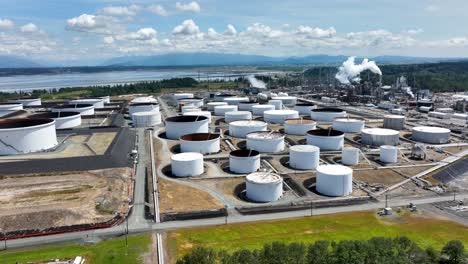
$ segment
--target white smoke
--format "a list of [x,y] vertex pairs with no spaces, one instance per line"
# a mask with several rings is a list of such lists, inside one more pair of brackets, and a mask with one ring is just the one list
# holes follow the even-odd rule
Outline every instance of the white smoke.
[[409,86],[405,87],[402,87],[403,90],[412,98],[414,98],[415,97],[411,89],[411,87],[407,87]]
[[253,75],[248,76],[247,78],[250,83],[252,87],[262,89],[266,89],[266,84],[262,81],[254,77],[256,76]]
[[360,81],[359,75],[362,71],[369,70],[375,74],[382,75],[381,71],[374,61],[370,61],[366,58],[362,60],[361,64],[355,64],[355,56],[348,58],[339,68],[339,70],[335,77],[338,80],[343,84],[350,84],[350,80],[356,82]]

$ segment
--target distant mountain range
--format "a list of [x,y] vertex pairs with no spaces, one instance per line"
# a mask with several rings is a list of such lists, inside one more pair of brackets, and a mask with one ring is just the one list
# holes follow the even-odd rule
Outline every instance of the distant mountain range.
[[[103,61],[104,62],[86,66],[97,66],[104,67],[108,66],[117,67],[131,67],[138,66],[151,67],[168,66],[172,67],[183,66],[253,66],[280,65],[338,65],[347,59],[348,56],[340,55],[315,55],[291,57],[275,57],[256,55],[230,54],[216,53],[171,53],[169,54],[142,56],[130,56],[118,57]],[[437,62],[467,60],[464,58],[442,58],[420,57],[396,56],[379,56],[368,59],[374,60],[379,64],[397,64],[420,63],[432,63]],[[59,67],[68,67],[62,63],[57,63],[49,62],[39,63],[24,57],[5,55],[0,55],[0,68],[28,68],[49,67],[52,65]],[[363,59],[358,57],[358,60]]]

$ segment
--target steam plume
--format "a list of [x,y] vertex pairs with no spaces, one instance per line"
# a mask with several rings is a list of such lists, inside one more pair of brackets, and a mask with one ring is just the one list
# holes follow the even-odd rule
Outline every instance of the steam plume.
[[348,58],[339,68],[339,70],[335,77],[338,80],[343,84],[350,84],[350,80],[356,82],[360,80],[359,75],[362,71],[369,70],[375,74],[382,75],[381,71],[374,61],[370,61],[366,58],[362,60],[361,64],[355,64],[355,56]]
[[263,81],[259,80],[252,75],[251,75],[247,77],[248,81],[249,81],[252,87],[262,89],[266,89],[266,85]]

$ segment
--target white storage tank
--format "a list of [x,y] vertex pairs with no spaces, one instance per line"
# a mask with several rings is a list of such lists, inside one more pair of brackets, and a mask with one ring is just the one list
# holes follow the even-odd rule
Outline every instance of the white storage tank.
[[43,119],[18,118],[14,119],[8,119],[0,120],[0,155],[10,155],[43,151],[53,148],[58,144],[56,135],[55,122],[53,119]]
[[273,105],[265,104],[267,105],[256,105],[252,106],[252,110],[253,114],[259,116],[263,116],[264,112],[267,111],[271,110],[275,110],[275,106]]
[[283,106],[284,105],[291,106],[296,104],[297,102],[297,97],[293,96],[279,96],[275,97],[272,97],[272,100],[278,100],[282,101]]
[[352,193],[352,176],[353,172],[351,168],[341,165],[322,165],[317,167],[316,178],[316,190],[320,193],[327,196],[332,196],[336,197],[341,196],[346,196]]
[[250,174],[246,176],[246,197],[250,200],[256,202],[272,202],[278,200],[282,196],[283,190],[283,179],[278,175],[271,172],[256,172]]
[[223,105],[221,106],[216,106],[214,107],[214,111],[216,116],[225,116],[225,113],[234,111],[238,111],[238,107],[235,105]]
[[358,164],[359,162],[359,157],[360,151],[358,148],[350,147],[344,147],[342,151],[342,164],[345,165],[353,166]]
[[10,100],[7,102],[21,104],[25,107],[30,107],[41,106],[41,98],[21,98],[17,99]]
[[181,107],[181,111],[183,115],[184,114],[190,112],[198,112],[202,111],[202,109],[194,106],[193,105],[189,105],[185,106],[185,105]]
[[110,96],[101,96],[103,97],[98,97],[98,98],[103,100],[104,104],[110,104],[111,102]]
[[275,110],[282,110],[283,108],[283,104],[281,100],[269,100],[268,103],[269,105],[273,105],[275,108]]
[[386,145],[390,145],[394,146],[399,144],[399,131],[394,130],[390,129],[380,128],[366,128],[362,130],[361,137],[361,143],[365,145],[377,146]]
[[172,95],[172,97],[175,101],[183,99],[189,99],[194,98],[194,94],[192,93],[176,93]]
[[39,119],[53,119],[55,122],[55,128],[58,129],[67,129],[79,126],[81,125],[81,117],[80,113],[74,112],[48,112],[44,113],[40,113],[29,116],[28,117],[28,118]]
[[166,127],[166,137],[170,139],[178,139],[184,135],[196,133],[208,133],[209,125],[208,118],[204,116],[176,116],[170,117],[165,119]]
[[147,112],[137,112],[133,114],[132,115],[133,126],[136,127],[151,127],[157,125],[161,123],[161,115],[159,111],[149,111]]
[[319,147],[321,151],[328,150],[328,151],[333,150],[341,150],[344,145],[344,133],[340,131],[329,129],[319,129],[313,130],[308,131],[306,137],[308,145],[313,145]]
[[310,145],[294,145],[289,148],[289,164],[292,168],[296,169],[305,170],[310,170],[314,169],[319,165],[320,151],[318,147]]
[[257,102],[240,102],[238,106],[239,110],[244,111],[252,111],[252,107],[255,105],[259,105],[259,103]]
[[232,97],[234,97],[236,96],[232,94],[228,94],[223,93],[219,94],[215,94],[214,97],[214,101],[217,102],[224,102],[224,99]]
[[88,104],[66,104],[64,105],[58,105],[51,109],[52,112],[77,112],[81,114],[81,116],[89,116],[94,115],[94,105]]
[[298,103],[294,106],[294,110],[298,111],[300,115],[306,115],[310,116],[311,112],[311,110],[316,109],[317,107],[315,104],[311,103]]
[[229,157],[229,168],[231,172],[241,174],[252,173],[257,171],[260,167],[260,154],[258,151],[246,149],[231,151]]
[[202,154],[215,153],[220,152],[220,135],[212,133],[196,133],[184,135],[180,137],[180,146],[181,152],[197,152]]
[[295,110],[270,110],[264,112],[264,121],[269,122],[267,123],[283,124],[285,120],[289,119],[298,118],[299,118],[299,113]]
[[148,103],[133,103],[128,106],[128,109],[130,116],[138,112],[144,112],[155,111],[159,112],[160,110],[158,103],[150,102]]
[[403,130],[405,127],[405,116],[397,115],[386,115],[385,114],[384,119],[383,127],[388,129],[399,130]]
[[275,153],[283,151],[285,146],[284,140],[285,136],[281,133],[272,131],[260,131],[258,132],[253,132],[246,135],[247,141],[247,149],[258,150],[256,151],[267,153]]
[[420,126],[421,127],[416,127],[412,128],[412,140],[424,143],[435,144],[441,144],[448,143],[450,139],[450,135],[451,131],[449,129],[440,127],[436,127]]
[[104,104],[104,100],[99,98],[89,98],[87,99],[80,99],[72,100],[68,103],[70,104],[83,105],[88,105],[90,104],[94,106],[94,109],[101,109],[105,107]]
[[228,123],[241,120],[251,120],[252,118],[252,113],[248,111],[232,111],[230,112],[226,112],[225,115],[225,122]]
[[228,105],[227,102],[210,102],[206,104],[207,106],[207,110],[212,111],[214,111],[214,108],[217,106]]
[[440,119],[450,119],[452,115],[451,113],[447,113],[431,111],[431,112],[428,113],[428,116]]
[[208,122],[211,123],[211,112],[207,111],[200,111],[200,109],[196,110],[198,111],[192,111],[184,112],[183,115],[188,116],[204,116],[208,118]]
[[307,131],[311,130],[316,129],[316,123],[315,121],[310,119],[311,118],[292,118],[294,119],[289,119],[285,120],[284,125],[284,130],[286,134],[293,135],[299,135],[303,136],[307,134]]
[[398,151],[397,147],[388,145],[383,145],[381,146],[380,147],[380,161],[387,163],[396,163],[398,160]]
[[242,102],[249,102],[249,98],[247,97],[227,97],[229,98],[224,98],[224,100],[223,101],[228,103],[228,105],[238,105]]
[[157,101],[154,97],[150,96],[145,96],[143,97],[137,97],[133,99],[132,99],[130,103],[144,103],[153,102],[157,102]]
[[267,123],[262,121],[253,121],[239,120],[241,121],[237,121],[231,122],[229,124],[229,135],[232,137],[245,138],[248,133],[259,131],[267,131]]
[[316,109],[312,109],[311,112],[311,118],[314,120],[321,122],[333,122],[334,119],[340,117],[345,117],[347,116],[346,111],[336,108],[318,108]]
[[182,105],[191,105],[195,107],[199,108],[203,107],[204,103],[203,99],[193,98],[189,99],[183,99],[177,100],[177,107],[181,108]]
[[11,112],[16,111],[23,110],[23,105],[20,103],[0,103],[0,112]]
[[364,119],[360,118],[354,118],[344,117],[342,118],[336,118],[333,120],[333,124],[332,126],[334,130],[343,131],[341,132],[348,133],[360,133],[364,127],[365,123]]
[[182,177],[186,177],[197,176],[201,175],[204,171],[203,154],[195,152],[188,152],[184,153],[176,154],[171,156],[171,168],[173,176]]

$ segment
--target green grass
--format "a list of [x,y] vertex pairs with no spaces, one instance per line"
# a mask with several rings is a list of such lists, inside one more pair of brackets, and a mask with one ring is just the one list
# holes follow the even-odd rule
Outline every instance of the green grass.
[[181,230],[170,232],[168,241],[172,257],[179,257],[189,252],[192,247],[199,246],[210,247],[219,250],[223,249],[231,252],[236,250],[261,248],[263,244],[278,241],[287,243],[296,242],[311,243],[317,240],[365,240],[375,237],[388,237],[407,236],[423,248],[431,246],[440,250],[447,241],[454,239],[461,240],[468,247],[468,227],[449,221],[414,215],[404,214],[393,220],[386,220],[378,219],[373,211],[341,214],[317,216],[288,220],[261,222]]
[[32,261],[45,261],[53,259],[73,258],[77,256],[85,256],[87,264],[126,263],[126,264],[141,263],[141,255],[148,251],[151,243],[151,239],[149,234],[133,236],[128,237],[128,255],[126,255],[127,251],[124,238],[105,240],[92,245],[72,245],[56,246],[37,248],[30,250],[17,250],[0,252],[0,263],[3,264],[18,263],[26,263]]

